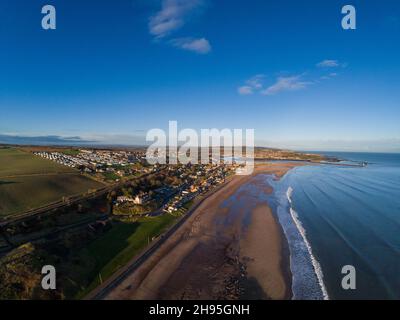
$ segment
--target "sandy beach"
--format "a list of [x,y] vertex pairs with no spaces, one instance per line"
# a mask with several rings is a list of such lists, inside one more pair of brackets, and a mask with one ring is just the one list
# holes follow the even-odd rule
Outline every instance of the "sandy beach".
[[166,240],[144,263],[127,277],[104,298],[107,299],[278,299],[291,299],[291,277],[289,265],[289,254],[286,241],[280,226],[267,203],[257,200],[252,194],[252,188],[257,187],[258,192],[271,193],[273,188],[264,184],[260,190],[260,174],[275,174],[277,178],[282,177],[287,171],[302,163],[270,163],[266,164],[257,164],[254,173],[249,176],[236,176],[229,182],[206,199],[171,237]]

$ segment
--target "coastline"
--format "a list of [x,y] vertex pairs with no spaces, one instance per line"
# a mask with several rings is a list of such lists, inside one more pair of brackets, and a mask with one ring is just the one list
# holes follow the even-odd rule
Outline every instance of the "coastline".
[[[275,175],[278,179],[291,169],[302,164],[296,163],[270,163],[266,164],[257,164],[252,175],[246,176],[236,176],[228,183],[207,198],[164,244],[140,266],[130,274],[107,295],[104,299],[275,299],[288,299],[292,297],[289,247],[281,226],[276,216],[266,202],[254,203],[248,188],[254,188],[258,183],[257,178],[259,174]],[[272,187],[261,186],[266,195],[272,192]],[[238,201],[247,205],[237,205]],[[248,210],[248,203],[253,207]],[[228,199],[234,199],[231,204]]]

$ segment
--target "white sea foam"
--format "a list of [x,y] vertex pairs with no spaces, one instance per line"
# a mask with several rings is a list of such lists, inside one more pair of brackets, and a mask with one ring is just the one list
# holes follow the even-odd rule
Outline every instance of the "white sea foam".
[[291,216],[299,232],[302,237],[307,249],[310,256],[313,267],[318,280],[318,282],[325,300],[329,300],[329,296],[326,289],[323,279],[323,273],[321,267],[319,263],[313,254],[311,246],[306,236],[306,231],[303,226],[300,220],[299,221],[298,213],[293,209],[292,205],[292,201],[291,197],[294,190],[289,186],[289,187],[286,193],[287,199],[291,207],[289,208]]

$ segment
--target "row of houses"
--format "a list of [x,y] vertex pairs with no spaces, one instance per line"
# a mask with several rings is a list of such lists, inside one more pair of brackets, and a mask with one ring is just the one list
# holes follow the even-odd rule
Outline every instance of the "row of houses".
[[[45,152],[47,151],[34,152],[34,154],[41,157],[58,163],[65,166],[79,169],[84,172],[89,173],[103,173],[112,172],[120,176],[134,174],[135,170],[129,165],[143,160],[144,153],[132,153],[125,151],[119,151],[95,150],[81,149],[77,155],[69,155],[58,152]],[[147,168],[143,168],[138,171],[145,173],[151,169]]]
[[170,213],[177,211],[181,208],[187,203],[193,200],[197,196],[207,192],[213,187],[224,182],[227,174],[229,170],[225,165],[221,164],[222,165],[206,166],[202,166],[195,174],[189,175],[193,182],[184,184],[176,196],[164,206],[163,211]]
[[34,152],[35,155],[49,160],[54,161],[62,165],[74,168],[81,166],[84,166],[89,164],[85,161],[78,160],[77,158],[57,152]]

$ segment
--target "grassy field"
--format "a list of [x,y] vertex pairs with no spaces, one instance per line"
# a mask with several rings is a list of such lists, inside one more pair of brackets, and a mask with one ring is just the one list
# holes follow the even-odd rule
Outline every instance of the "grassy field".
[[38,157],[30,153],[19,150],[15,148],[0,148],[0,216],[6,216],[15,214],[39,207],[63,199],[61,197],[84,193],[91,189],[97,189],[103,185],[82,175],[77,171],[48,160]]
[[131,224],[119,223],[115,225],[107,233],[90,243],[87,247],[82,249],[73,260],[79,263],[69,267],[69,285],[65,292],[71,298],[82,298],[100,284],[100,278],[103,282],[107,279],[119,269],[124,266],[147,245],[152,238],[158,236],[170,226],[176,219],[173,215],[166,214],[161,216],[142,218],[136,222]]
[[0,179],[4,177],[12,176],[27,175],[48,174],[53,173],[62,173],[75,172],[74,170],[68,167],[60,165],[55,162],[44,159],[27,152],[21,151],[17,149],[13,148],[0,148]]

